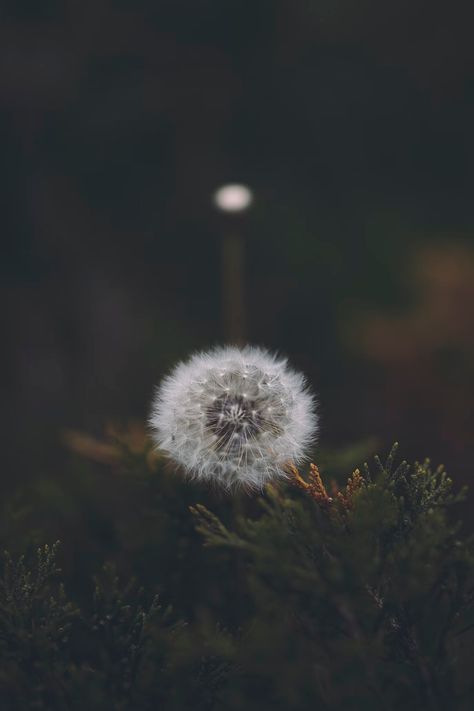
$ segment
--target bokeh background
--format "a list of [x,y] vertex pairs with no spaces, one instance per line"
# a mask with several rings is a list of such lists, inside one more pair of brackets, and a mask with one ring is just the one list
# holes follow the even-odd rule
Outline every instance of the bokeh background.
[[[246,339],[288,355],[295,366],[305,371],[320,397],[321,445],[329,449],[372,438],[381,451],[399,439],[404,455],[443,461],[459,482],[468,482],[473,457],[474,307],[474,100],[472,27],[468,3],[348,1],[217,0],[4,0],[0,14],[1,195],[3,314],[2,491],[46,477],[67,480],[69,454],[62,441],[68,428],[99,435],[106,422],[145,421],[154,384],[177,359],[226,339],[222,302],[222,243],[228,233],[237,231],[245,245]],[[218,214],[211,200],[215,188],[235,181],[250,185],[256,200],[243,220]]]

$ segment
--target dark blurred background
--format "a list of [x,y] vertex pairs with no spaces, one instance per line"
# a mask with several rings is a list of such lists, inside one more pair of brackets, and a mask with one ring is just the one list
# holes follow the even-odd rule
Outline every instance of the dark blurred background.
[[[238,234],[245,251],[246,340],[283,352],[306,374],[319,394],[323,446],[332,447],[373,437],[382,451],[398,438],[404,455],[442,460],[459,481],[468,482],[472,458],[474,362],[474,201],[474,55],[468,3],[286,0],[80,0],[4,0],[0,14],[1,194],[3,348],[2,430],[5,439],[2,489],[43,476],[67,476],[61,433],[68,427],[98,434],[107,421],[145,420],[154,384],[177,359],[226,339],[222,305],[222,245],[228,234]],[[226,182],[244,182],[256,196],[244,219],[218,213],[211,200],[214,190]]]

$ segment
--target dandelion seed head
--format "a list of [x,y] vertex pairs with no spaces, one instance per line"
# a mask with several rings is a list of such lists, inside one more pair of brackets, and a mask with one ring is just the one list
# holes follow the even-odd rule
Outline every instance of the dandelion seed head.
[[234,347],[224,347],[193,355],[188,361],[179,364],[163,381],[156,392],[149,421],[154,442],[189,474],[198,479],[217,482],[226,488],[242,485],[248,488],[260,488],[273,478],[286,476],[285,467],[290,461],[296,464],[304,460],[306,450],[314,440],[318,424],[314,398],[308,391],[303,376],[289,368],[285,359],[277,358],[261,348],[247,346],[242,349]]

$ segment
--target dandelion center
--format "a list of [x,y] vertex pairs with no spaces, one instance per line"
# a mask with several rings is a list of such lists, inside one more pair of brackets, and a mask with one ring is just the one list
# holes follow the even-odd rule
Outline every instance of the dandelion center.
[[228,448],[232,444],[239,448],[241,443],[255,437],[262,428],[263,423],[254,401],[239,395],[230,396],[226,394],[217,398],[207,410],[206,425],[217,438],[216,449]]

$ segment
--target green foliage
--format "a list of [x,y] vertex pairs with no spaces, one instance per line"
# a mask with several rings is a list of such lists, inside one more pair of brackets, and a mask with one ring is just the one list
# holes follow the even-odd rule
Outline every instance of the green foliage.
[[41,703],[49,697],[49,691],[45,691],[46,685],[52,688],[62,682],[60,672],[63,656],[68,654],[68,645],[72,625],[78,613],[77,608],[67,600],[63,586],[55,580],[60,571],[56,562],[57,543],[50,547],[46,545],[38,549],[35,564],[28,568],[24,556],[15,561],[8,553],[4,553],[3,574],[0,580],[0,649],[2,660],[0,672],[0,699],[4,708],[27,708],[29,703],[32,707],[45,708]]
[[[443,469],[432,469],[429,462],[395,465],[395,448],[384,464],[376,457],[374,466],[356,470],[343,488],[323,482],[314,466],[307,479],[295,470],[293,482],[269,488],[258,497],[221,498],[165,472],[160,461],[150,464],[149,451],[123,451],[119,459],[114,454],[111,479],[122,493],[115,505],[111,488],[107,517],[94,502],[97,530],[108,532],[105,540],[82,538],[83,550],[65,547],[62,573],[58,566],[58,544],[21,557],[4,554],[0,582],[0,709],[18,711],[25,709],[147,709],[215,711],[337,709],[472,709],[474,693],[470,664],[474,650],[474,613],[473,542],[461,536],[459,525],[452,521],[450,507],[461,499]],[[99,551],[106,563],[98,575],[93,569]],[[162,607],[155,592],[174,605]],[[41,528],[39,519],[33,522],[35,531]]]
[[260,691],[272,709],[341,708],[472,708],[474,686],[468,674],[459,678],[460,658],[467,653],[459,634],[472,617],[473,555],[472,543],[457,540],[457,526],[449,522],[445,507],[460,498],[451,494],[451,482],[442,469],[432,471],[428,461],[410,467],[404,462],[394,469],[394,449],[384,465],[377,459],[374,475],[366,465],[364,482],[348,502],[336,496],[329,507],[304,493],[296,498],[271,488],[261,502],[263,514],[255,519],[239,519],[237,531],[228,530],[216,516],[203,507],[194,507],[198,527],[208,545],[237,549],[244,553],[255,608],[235,646],[235,662],[241,673],[233,679],[234,687],[226,701],[229,708],[258,709],[261,705]]
[[[112,566],[107,564],[100,575],[96,577],[91,610],[81,611],[67,599],[63,585],[55,581],[59,571],[56,560],[58,545],[38,549],[36,562],[28,567],[23,556],[15,561],[6,553],[0,585],[0,646],[2,661],[0,676],[0,708],[5,709],[107,709],[154,708],[158,702],[163,709],[200,708],[200,694],[206,701],[210,698],[215,680],[216,665],[206,668],[207,660],[190,660],[189,643],[186,638],[186,625],[172,620],[171,609],[162,610],[155,595],[149,605],[144,604],[144,591],[137,588],[134,580],[122,586]],[[190,685],[178,685],[179,674],[190,673]],[[195,705],[191,707],[191,695]]]

